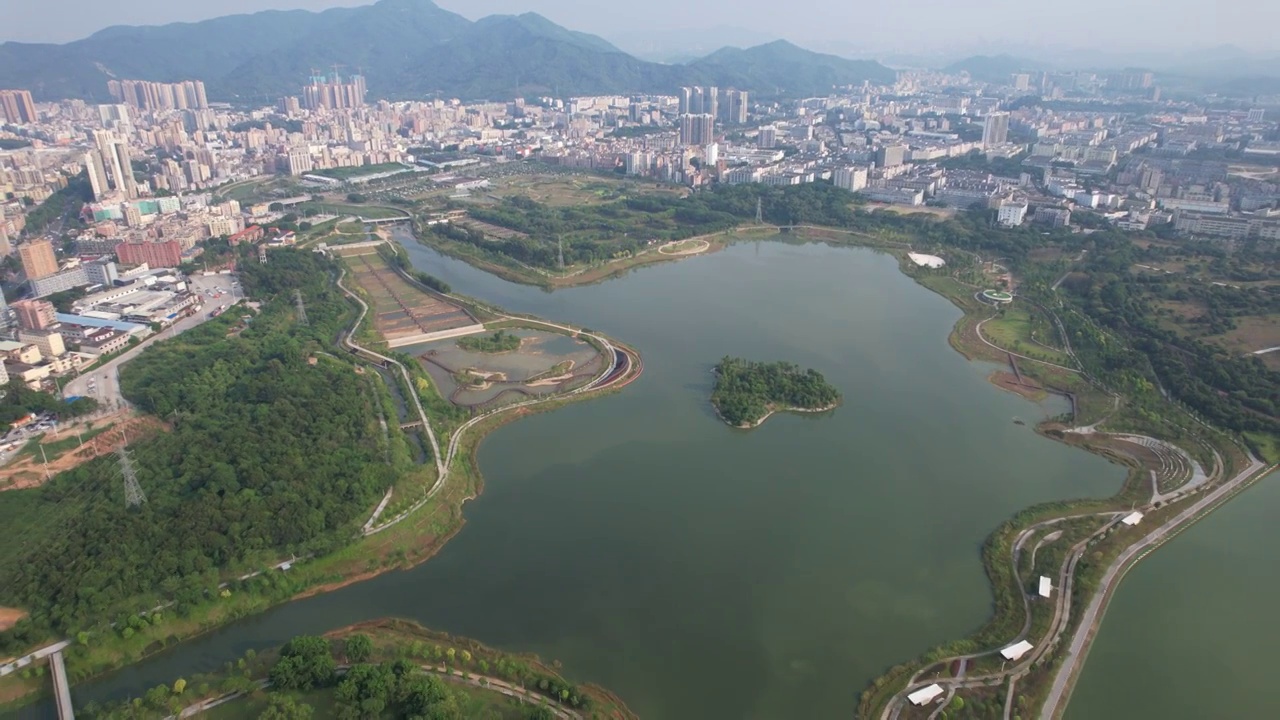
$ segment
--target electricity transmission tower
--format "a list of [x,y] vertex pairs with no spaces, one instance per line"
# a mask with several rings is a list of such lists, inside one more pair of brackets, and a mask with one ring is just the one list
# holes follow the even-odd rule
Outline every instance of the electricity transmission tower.
[[558,262],[559,268],[562,272],[564,269],[563,242],[562,237],[558,237]]
[[757,204],[755,222],[758,224],[763,224],[762,199],[761,197],[757,197]]
[[127,507],[136,507],[146,502],[146,497],[137,480],[136,473],[126,445],[122,445],[117,451],[119,459],[119,466],[123,477],[126,502]]
[[300,325],[308,325],[308,321],[302,294],[300,290],[295,290],[295,296],[297,315],[298,321]]

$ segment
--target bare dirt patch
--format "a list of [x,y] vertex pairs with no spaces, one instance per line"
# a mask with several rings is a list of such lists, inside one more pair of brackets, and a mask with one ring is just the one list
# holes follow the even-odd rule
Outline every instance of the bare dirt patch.
[[[23,455],[0,469],[0,491],[25,489],[42,485],[46,478],[76,467],[98,457],[113,452],[125,442],[126,438],[131,442],[147,437],[156,432],[169,429],[167,425],[152,417],[128,413],[124,413],[97,421],[96,426],[111,425],[107,430],[85,441],[83,445],[75,447],[49,459],[47,470],[39,453]],[[47,448],[76,439],[75,431],[65,428],[55,438],[51,432],[41,439],[41,444]],[[87,433],[90,428],[82,428],[81,433]]]
[[17,622],[28,616],[28,612],[14,608],[0,607],[0,632],[6,631],[15,626]]
[[1001,371],[995,371],[988,378],[991,383],[1004,390],[1018,394],[1034,402],[1039,402],[1047,398],[1047,391],[1037,383],[1025,378],[1020,382],[1018,377],[1011,372]]

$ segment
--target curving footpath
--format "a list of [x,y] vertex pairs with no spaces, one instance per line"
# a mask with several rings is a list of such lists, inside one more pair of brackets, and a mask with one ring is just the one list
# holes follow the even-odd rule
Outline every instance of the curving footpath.
[[544,398],[534,398],[499,408],[472,418],[455,430],[449,439],[446,452],[442,455],[438,442],[407,369],[398,361],[357,344],[352,338],[370,310],[367,303],[343,284],[345,273],[343,269],[337,280],[338,287],[361,306],[361,312],[349,331],[342,338],[343,345],[398,369],[405,382],[416,411],[430,441],[437,469],[437,480],[423,497],[407,509],[386,522],[378,523],[382,512],[389,503],[393,491],[389,490],[361,531],[365,537],[377,534],[401,522],[428,503],[445,485],[465,432],[479,423],[500,413],[507,412],[604,388],[619,364],[619,355],[625,355],[630,362],[630,355],[616,347],[605,337],[567,326],[545,321],[513,316],[487,308],[502,321],[511,320],[588,337],[599,343],[609,359],[601,373],[585,385],[569,392]]
[[[1250,465],[1126,548],[1107,569],[1083,614],[1039,716],[1041,720],[1055,720],[1065,708],[1073,682],[1087,656],[1088,650],[1111,595],[1129,569],[1151,552],[1256,480],[1277,469],[1250,455]],[[954,679],[922,678],[958,660],[963,662],[996,654],[997,650],[949,658],[928,664],[913,675],[902,690],[889,701],[881,715],[882,720],[897,718],[904,707],[906,695],[936,682],[947,687],[949,697],[958,689],[995,686],[1009,679],[1010,689],[1006,696],[1005,718],[1010,716],[1014,696],[1013,685],[1036,664],[1055,650],[1071,619],[1073,588],[1078,563],[1091,543],[1116,526],[1125,512],[1106,511],[1050,519],[1032,525],[1020,532],[1012,547],[1012,560],[1016,579],[1018,560],[1027,541],[1035,532],[1067,520],[1092,517],[1107,520],[1102,527],[1072,547],[1058,575],[1053,619],[1047,632],[1032,653],[1012,666],[995,673]],[[1025,618],[1023,629],[1009,644],[1027,639],[1031,624],[1030,599],[1023,593]]]
[[1099,588],[1091,600],[1073,637],[1062,665],[1055,676],[1050,692],[1041,710],[1040,720],[1053,720],[1064,711],[1075,679],[1086,658],[1094,636],[1115,586],[1133,566],[1148,554],[1192,524],[1203,515],[1245,488],[1252,481],[1258,479],[1275,470],[1277,466],[1269,466],[1250,454],[1250,465],[1235,476],[1126,549],[1105,572],[1099,583]]
[[[545,707],[561,720],[580,720],[580,714],[565,708],[543,696],[495,677],[465,673],[461,670],[451,670],[446,666],[421,665],[420,669],[425,673],[438,676],[447,681],[486,689],[531,704]],[[212,709],[243,698],[254,692],[268,688],[271,684],[267,678],[257,682],[255,689],[248,692],[234,692],[195,703],[183,709],[176,715],[169,715],[164,720],[179,720],[200,715]],[[341,665],[338,669],[339,674],[345,673],[349,668]]]

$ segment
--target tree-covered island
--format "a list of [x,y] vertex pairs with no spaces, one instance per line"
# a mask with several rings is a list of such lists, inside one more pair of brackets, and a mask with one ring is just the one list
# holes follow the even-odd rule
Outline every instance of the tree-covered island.
[[822,374],[812,369],[803,370],[794,364],[782,361],[769,363],[754,362],[739,358],[725,357],[715,367],[716,382],[711,397],[711,401],[718,415],[728,424],[742,428],[758,427],[771,413],[782,411],[820,412],[835,408],[843,400],[840,392],[826,381]]

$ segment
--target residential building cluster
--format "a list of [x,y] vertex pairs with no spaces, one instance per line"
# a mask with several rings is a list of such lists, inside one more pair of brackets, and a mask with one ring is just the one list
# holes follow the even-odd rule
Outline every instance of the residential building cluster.
[[[619,173],[695,187],[716,183],[799,184],[826,180],[878,203],[988,209],[1000,224],[1062,227],[1089,212],[1124,228],[1142,229],[1167,222],[1179,234],[1232,240],[1280,236],[1280,185],[1273,174],[1238,172],[1238,165],[1280,159],[1280,125],[1262,108],[1160,99],[1157,78],[1149,73],[1020,72],[997,84],[934,72],[902,72],[892,85],[847,88],[823,97],[761,101],[745,90],[704,87],[672,88],[672,94],[611,95],[472,103],[443,99],[397,102],[367,99],[363,76],[334,73],[314,72],[298,96],[282,98],[273,106],[249,109],[210,104],[198,80],[170,83],[112,80],[113,104],[94,105],[79,101],[33,104],[25,90],[0,90],[0,106],[8,123],[0,135],[30,144],[0,155],[0,254],[17,253],[37,298],[102,278],[101,257],[121,266],[171,267],[191,258],[201,240],[224,235],[238,242],[262,242],[265,226],[316,192],[381,184],[404,168],[416,168],[459,193],[485,186],[476,166],[528,159],[555,166]],[[75,240],[76,257],[50,258],[28,227],[28,213],[78,176],[85,177],[94,200],[81,213],[87,227]],[[307,191],[268,203],[217,202],[211,189],[266,175],[292,175]],[[386,165],[355,179],[347,169]],[[1037,96],[1054,102],[1024,102]]]

